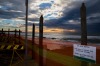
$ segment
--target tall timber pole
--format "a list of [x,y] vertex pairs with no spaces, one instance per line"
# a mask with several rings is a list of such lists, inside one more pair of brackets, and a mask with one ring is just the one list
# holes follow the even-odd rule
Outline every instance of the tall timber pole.
[[81,44],[83,45],[87,45],[87,30],[86,17],[86,7],[84,3],[83,2],[80,10],[81,10]]
[[39,25],[39,66],[43,66],[43,15],[41,15]]
[[[82,5],[80,9],[81,19],[81,45],[87,45],[87,30],[86,17],[86,7],[84,3],[82,3]],[[88,66],[88,62],[84,61],[81,61],[81,66]]]
[[21,32],[19,28],[19,45],[21,43],[20,38],[21,38],[20,34]]
[[[8,29],[8,37],[9,39],[10,37],[10,29]],[[11,41],[8,39],[8,43]]]
[[14,35],[15,39],[14,43],[16,44],[16,34],[17,30],[15,28],[15,37]]
[[34,48],[35,42],[35,24],[33,24],[32,33],[32,58],[35,62],[35,52]]
[[25,0],[26,10],[26,18],[25,22],[26,20],[25,29],[25,66],[29,66],[27,65],[27,61],[28,51],[28,48],[27,43],[28,45],[27,40],[27,34],[28,30],[27,29],[28,17],[28,0]]

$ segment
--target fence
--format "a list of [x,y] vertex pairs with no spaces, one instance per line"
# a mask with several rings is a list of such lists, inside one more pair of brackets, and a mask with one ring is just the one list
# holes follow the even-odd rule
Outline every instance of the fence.
[[[4,41],[8,42],[12,42],[8,39],[12,39],[16,45],[16,43],[20,43],[21,43],[20,39],[21,35],[20,37],[21,33],[20,28],[18,32],[16,29],[14,31],[10,31],[10,29],[8,29],[8,31],[3,29],[3,27],[1,31],[0,29],[0,37],[3,37],[1,38],[0,38],[0,42],[4,42]],[[18,38],[18,42],[17,42],[16,38]],[[10,35],[10,33],[11,33],[11,34]],[[18,33],[18,34],[17,35],[17,33]],[[5,36],[6,36],[6,37],[5,38]]]
[[[20,55],[23,54],[24,55],[25,50],[24,45],[20,44],[22,43],[21,40],[21,33],[20,29],[18,30],[14,29],[16,30],[11,31],[10,29],[6,30],[3,29],[3,27],[1,31],[0,29],[0,55],[2,55],[0,58],[3,60],[0,64],[0,66],[2,62],[3,65],[9,66],[8,65],[12,66],[13,63],[17,63],[15,62],[17,61],[21,60],[21,61],[25,60],[22,58],[24,57]],[[7,59],[6,63],[3,63],[3,61],[5,61]],[[18,60],[17,59],[18,57],[20,59]],[[3,55],[4,55],[4,56],[3,57]],[[18,62],[18,63],[19,63],[20,62]],[[16,61],[15,61],[15,60],[16,60]]]

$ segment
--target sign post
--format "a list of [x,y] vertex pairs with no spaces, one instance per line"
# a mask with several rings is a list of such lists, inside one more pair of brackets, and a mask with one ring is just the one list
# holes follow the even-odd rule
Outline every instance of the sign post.
[[[86,17],[86,7],[84,3],[82,3],[82,5],[80,9],[81,21],[81,45],[87,45],[87,30]],[[84,61],[81,61],[81,66],[88,66],[88,63]]]
[[96,63],[96,47],[83,45],[75,44],[74,45],[74,54],[73,52],[74,57],[83,61],[94,63]]

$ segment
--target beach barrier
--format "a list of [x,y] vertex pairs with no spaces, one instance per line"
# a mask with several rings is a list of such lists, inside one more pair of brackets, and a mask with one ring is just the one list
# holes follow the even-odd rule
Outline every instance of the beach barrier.
[[24,50],[24,46],[22,45],[0,45],[0,50]]
[[[8,60],[6,64],[8,64],[9,66],[12,66],[13,63],[15,63],[16,61],[24,61],[24,58],[23,58],[22,54],[24,54],[25,48],[24,45],[18,45],[18,44],[16,45],[16,44],[11,44],[11,45],[0,45],[0,53],[1,53],[1,55],[4,55],[4,57],[5,57],[3,60],[9,59]],[[19,58],[19,60],[16,59]],[[5,59],[5,58],[7,58]],[[14,42],[13,43],[14,43]],[[16,61],[15,61],[16,60]]]
[[[25,49],[24,45],[20,44],[22,43],[21,38],[21,32],[19,28],[19,32],[16,28],[14,31],[10,31],[10,30],[9,28],[7,32],[7,30],[3,30],[3,27],[1,31],[0,29],[0,38],[1,36],[0,41],[0,56],[1,54],[0,60],[1,58],[3,59],[1,60],[6,60],[7,59],[6,63],[5,64],[4,62],[5,66],[9,66],[7,65],[12,66],[12,64],[16,62],[17,61],[24,61],[24,55],[23,57],[25,50]],[[3,63],[3,62],[4,61],[0,62]],[[5,57],[3,58],[1,57]],[[11,33],[11,34],[10,35],[10,33]]]
[[[0,29],[0,37],[3,37],[1,38],[0,38],[0,42],[3,42],[8,43],[9,41],[9,43],[13,41],[14,41],[15,44],[19,43],[20,45],[21,43],[20,39],[21,35],[21,30],[19,28],[19,32],[16,28],[14,31],[10,31],[10,30],[9,28],[7,32],[7,30],[3,30],[3,27],[1,31]],[[11,32],[12,34],[10,34]],[[13,33],[14,33],[15,34],[13,34]]]

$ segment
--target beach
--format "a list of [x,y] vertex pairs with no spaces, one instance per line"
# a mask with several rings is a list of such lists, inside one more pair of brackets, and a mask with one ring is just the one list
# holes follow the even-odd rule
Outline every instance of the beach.
[[[44,53],[43,57],[45,60],[45,62],[46,66],[56,66],[54,65],[59,66],[68,66],[66,65],[71,66],[71,64],[66,64],[67,62],[69,63],[71,62],[69,62],[68,61],[67,57],[70,57],[71,59],[71,61],[74,61],[72,63],[76,64],[75,63],[77,64],[78,62],[78,66],[80,66],[80,64],[81,60],[75,59],[73,55],[73,45],[76,44],[82,44],[78,42],[69,42],[71,41],[67,42],[69,41],[65,42],[57,40],[55,40],[44,38],[43,41],[43,46],[45,51],[42,53]],[[100,46],[95,44],[88,44],[88,46],[92,46],[96,47],[96,64],[91,64],[94,66],[94,65],[98,66],[99,63],[100,65],[100,56],[99,58],[100,54]],[[37,49],[35,52],[36,63],[37,61],[37,64],[39,60],[38,55],[39,57],[38,53],[37,51],[36,53]],[[35,46],[38,47],[40,46],[38,46],[39,44],[39,39],[37,38],[35,38]],[[30,43],[32,39],[29,39]],[[62,61],[57,61],[60,60],[61,60]],[[57,55],[57,59],[56,57]],[[52,55],[49,55],[50,54]],[[59,58],[60,56],[60,59]]]
[[[44,66],[81,66],[81,60],[74,58],[73,53],[73,45],[76,44],[82,44],[80,42],[76,42],[66,41],[57,40],[53,39],[43,38],[43,55],[40,55],[44,58],[43,59]],[[39,62],[39,38],[37,37],[35,37],[35,42],[32,46],[32,39],[30,38],[28,38],[28,55],[31,59],[32,55],[32,50],[34,50],[34,60],[33,58],[35,64],[36,63],[38,66]],[[90,66],[99,66],[100,64],[100,56],[99,58],[100,54],[100,48],[99,44],[95,44],[91,43],[93,44],[88,44],[88,46],[91,46],[96,47],[96,63],[88,63],[92,65]],[[25,44],[25,38],[21,36],[20,39],[21,43],[20,44],[18,43],[16,44],[23,45]],[[24,52],[23,51],[22,56],[24,56]],[[34,48],[31,47],[34,46]],[[23,57],[22,57],[23,59],[25,58]],[[17,61],[14,63],[15,64]],[[19,39],[18,37],[17,39]],[[20,66],[20,63],[19,64]]]

